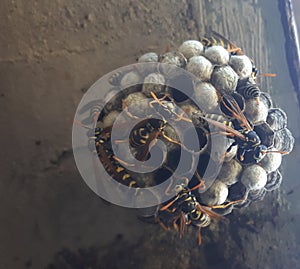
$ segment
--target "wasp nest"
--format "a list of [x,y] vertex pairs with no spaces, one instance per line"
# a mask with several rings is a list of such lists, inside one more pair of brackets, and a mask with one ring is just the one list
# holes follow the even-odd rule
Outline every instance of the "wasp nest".
[[[256,84],[257,70],[252,60],[239,49],[229,50],[225,40],[207,38],[203,41],[191,40],[183,42],[178,49],[160,55],[154,52],[147,53],[139,57],[138,63],[158,63],[148,73],[138,67],[124,74],[114,74],[109,80],[113,90],[117,86],[124,90],[109,100],[99,118],[105,127],[111,125],[121,111],[126,111],[128,117],[137,118],[155,116],[157,122],[145,122],[137,128],[138,138],[130,137],[136,155],[142,155],[141,151],[145,144],[150,148],[160,139],[165,143],[168,152],[164,161],[151,179],[152,184],[160,184],[169,178],[179,165],[183,166],[182,172],[173,176],[173,185],[184,182],[183,178],[193,178],[187,186],[192,189],[199,183],[200,177],[203,182],[216,180],[200,192],[196,188],[198,203],[209,206],[223,205],[226,210],[226,203],[230,203],[226,214],[234,208],[248,206],[251,202],[262,199],[267,191],[272,191],[280,186],[283,177],[279,171],[283,155],[291,153],[295,140],[287,127],[287,115],[282,109],[274,107],[271,97]],[[184,69],[191,73],[191,77],[177,73],[171,66]],[[184,165],[179,163],[181,158],[185,158]],[[143,177],[139,176],[137,181],[141,182]],[[146,149],[145,160],[149,157]],[[175,83],[178,87],[173,86],[171,82]],[[198,179],[194,178],[196,172]]]

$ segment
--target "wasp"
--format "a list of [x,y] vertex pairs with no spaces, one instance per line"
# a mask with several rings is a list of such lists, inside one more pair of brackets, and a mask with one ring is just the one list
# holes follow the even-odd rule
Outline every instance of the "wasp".
[[[245,55],[245,54],[240,47],[239,47],[231,41],[222,35],[214,31],[211,31],[212,33],[210,37],[204,37],[200,38],[201,43],[205,46],[208,47],[219,45],[226,49],[230,54],[231,55]],[[252,67],[251,76],[255,81],[258,76],[263,76],[274,77],[277,75],[272,73],[259,74],[259,71],[254,62],[253,59],[249,58],[250,61],[252,65]]]
[[199,117],[211,124],[221,129],[220,134],[223,134],[230,138],[234,139],[234,141],[226,151],[227,153],[231,150],[233,146],[238,145],[237,157],[240,162],[245,163],[259,163],[265,155],[265,154],[270,152],[274,152],[282,154],[288,154],[283,151],[272,151],[268,149],[265,145],[261,144],[261,140],[257,133],[253,129],[251,125],[241,110],[239,106],[235,100],[232,96],[224,93],[221,97],[221,102],[229,113],[232,118],[231,125],[224,121],[222,122],[212,119],[208,116],[204,115]]
[[95,150],[98,157],[106,171],[112,177],[121,184],[125,185],[129,187],[136,188],[138,189],[140,187],[135,179],[129,174],[124,166],[132,166],[132,165],[116,157],[113,152],[111,145],[111,127],[101,128],[97,127],[91,128],[85,125],[80,122],[75,120],[74,122],[79,125],[89,130],[86,133],[89,139],[88,142],[88,146],[92,152]]
[[176,230],[178,229],[177,221],[179,220],[179,226],[180,238],[184,235],[185,227],[190,224],[198,228],[197,234],[198,244],[201,245],[202,241],[201,232],[201,228],[207,227],[211,222],[211,218],[220,219],[224,217],[214,212],[208,207],[200,205],[196,198],[194,194],[192,194],[192,189],[187,188],[183,183],[174,187],[177,194],[170,202],[160,208],[159,211],[163,211],[167,210],[172,213],[175,217],[173,221],[173,225]]
[[258,99],[260,95],[261,92],[259,88],[255,83],[255,82],[252,77],[247,77],[249,78],[240,79],[238,82],[237,86],[236,91],[240,94],[246,99],[254,98],[258,104]]
[[248,78],[239,79],[238,83],[237,84],[236,91],[246,99],[254,99],[256,100],[256,104],[259,105],[259,98],[261,94],[261,91],[257,84],[256,85],[255,80],[251,77],[246,77]]
[[237,46],[232,42],[220,34],[214,31],[210,31],[213,33],[208,37],[204,37],[200,38],[201,43],[205,46],[208,47],[219,45],[226,49],[231,55],[243,55],[245,54],[241,51],[243,50]]
[[180,239],[183,236],[187,225],[191,225],[197,227],[197,241],[200,246],[202,242],[201,229],[210,225],[212,219],[221,220],[226,219],[221,215],[211,210],[217,208],[226,208],[231,205],[244,201],[244,199],[233,201],[223,205],[213,206],[205,206],[200,204],[197,200],[196,196],[191,192],[193,191],[203,184],[203,181],[194,187],[190,189],[184,184],[176,185],[175,188],[176,195],[171,201],[166,204],[161,206],[158,212],[158,216],[157,219],[158,221],[164,229],[168,229],[160,219],[159,214],[161,212],[167,211],[171,213],[173,217],[173,225],[176,230],[178,230],[178,226],[177,222],[179,221],[179,227]]
[[[182,147],[188,151],[180,142],[173,139],[169,137],[165,134],[164,129],[168,124],[167,120],[179,121],[192,122],[191,119],[185,118],[183,115],[184,112],[180,114],[177,113],[176,108],[174,101],[170,96],[166,95],[159,99],[152,91],[151,94],[153,101],[149,102],[149,106],[153,108],[158,118],[151,118],[140,121],[133,129],[130,134],[129,141],[130,145],[137,150],[136,158],[140,161],[146,161],[149,156],[149,152],[151,148],[156,142],[159,137],[163,138],[167,141],[178,145]],[[125,106],[124,109],[128,116],[132,118],[136,119],[136,117],[127,111]],[[117,140],[116,143],[127,142],[124,140]],[[170,101],[164,100],[168,98]]]

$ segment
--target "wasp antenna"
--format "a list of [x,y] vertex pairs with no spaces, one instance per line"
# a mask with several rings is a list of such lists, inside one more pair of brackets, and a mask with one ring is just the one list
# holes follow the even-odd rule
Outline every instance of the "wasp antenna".
[[269,77],[275,77],[278,75],[274,73],[263,73],[265,74],[261,74],[257,75],[260,77],[262,76]]
[[279,153],[283,155],[285,155],[289,153],[290,152],[285,151],[281,151],[277,150],[279,151],[268,151],[265,153]]

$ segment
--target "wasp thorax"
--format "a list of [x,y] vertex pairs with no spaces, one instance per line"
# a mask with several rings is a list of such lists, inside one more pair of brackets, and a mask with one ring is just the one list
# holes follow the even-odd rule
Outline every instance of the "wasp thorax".
[[271,128],[266,122],[262,122],[262,123],[255,126],[254,129],[254,130],[259,137],[261,141],[261,144],[265,145],[268,148],[272,147],[274,144],[274,140],[275,134],[273,130]]
[[184,42],[183,42],[181,46],[180,46],[178,50],[184,55],[187,60],[194,56],[200,56],[202,53],[204,48],[201,42],[194,40],[188,40]]

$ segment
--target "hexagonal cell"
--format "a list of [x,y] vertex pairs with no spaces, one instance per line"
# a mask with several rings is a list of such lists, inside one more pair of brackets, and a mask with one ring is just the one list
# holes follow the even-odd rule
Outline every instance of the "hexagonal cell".
[[267,108],[271,109],[273,106],[273,102],[270,95],[266,92],[261,91],[260,94],[259,98],[261,102],[263,102],[266,106]]
[[222,182],[217,180],[216,179],[212,185],[211,185],[209,189],[200,195],[201,202],[207,205],[219,205],[223,204],[226,200],[228,195],[228,187]]
[[218,91],[228,93],[233,93],[237,86],[238,76],[233,69],[229,66],[223,66],[221,67],[215,67],[211,77],[211,82]]
[[158,53],[153,52],[150,52],[146,53],[139,57],[138,61],[139,63],[150,62],[158,62],[158,58],[159,58],[157,54]]
[[266,193],[266,191],[263,187],[262,189],[249,191],[248,199],[252,201],[252,202],[256,201],[260,201],[263,200],[264,197]]
[[274,146],[275,147],[279,150],[282,151],[289,153],[293,150],[295,139],[292,134],[290,130],[287,128],[283,128],[285,129],[280,130],[275,133]]
[[219,180],[229,186],[235,184],[238,180],[239,176],[243,169],[240,163],[233,159],[231,161],[224,163],[223,164],[223,165],[218,176],[218,180]]
[[202,81],[209,81],[211,77],[211,75],[213,71],[213,66],[211,62],[204,57],[202,56],[194,56],[192,57],[191,57],[186,67],[187,71],[191,72],[193,74]]
[[275,133],[274,132],[267,123],[263,122],[261,124],[254,126],[254,130],[260,138],[261,140],[261,144],[262,144],[269,148],[270,146],[271,148],[274,144]]
[[260,166],[256,164],[253,164],[253,165],[246,167],[243,172],[241,176],[241,181],[248,190],[259,190],[263,188],[266,184],[267,180],[267,174],[265,170]]
[[255,126],[256,125],[262,122],[265,122],[268,114],[268,109],[266,105],[261,101],[259,99],[258,103],[257,100],[253,99],[247,99],[246,102],[246,107],[244,113],[248,120],[252,122]]
[[158,98],[162,97],[165,93],[165,79],[163,75],[159,73],[152,73],[145,77],[144,82],[142,87],[142,91],[147,97],[151,97],[151,94],[149,93],[153,92]]
[[220,102],[220,109],[224,115],[229,117],[233,117],[233,115],[231,111],[235,111],[237,110],[233,107],[237,104],[238,107],[241,112],[243,112],[245,108],[245,101],[244,97],[240,94],[236,92],[231,93],[233,94],[223,94],[221,99]]
[[203,51],[204,47],[203,47],[202,43],[196,40],[188,40],[184,42],[183,42],[181,46],[180,46],[178,50],[185,56],[185,58],[189,60],[191,57],[196,56],[200,56]]
[[227,50],[221,46],[211,46],[205,50],[204,55],[206,58],[214,64],[217,65],[223,65],[228,64],[229,58],[229,54]]
[[274,109],[269,109],[268,114],[266,121],[274,131],[277,131],[283,129],[287,127],[287,116],[285,112],[280,108],[272,108]]
[[282,182],[282,175],[279,170],[276,170],[276,171],[269,173],[267,177],[267,182],[264,188],[267,190],[265,191],[272,191],[280,187],[280,186]]
[[251,75],[252,71],[252,64],[249,58],[245,55],[232,55],[229,62],[230,65],[241,78],[249,77]]
[[215,111],[218,106],[218,97],[216,89],[214,88],[212,84],[205,82],[200,82],[202,83],[197,83],[195,86],[194,98],[197,105],[200,109],[202,111],[205,113],[211,113]]
[[[268,152],[264,158],[262,159],[260,163],[262,168],[264,168],[267,173],[268,173],[272,172],[276,170],[280,167],[282,160],[282,154],[275,152]],[[277,151],[277,149],[275,148],[270,149],[273,151]]]

